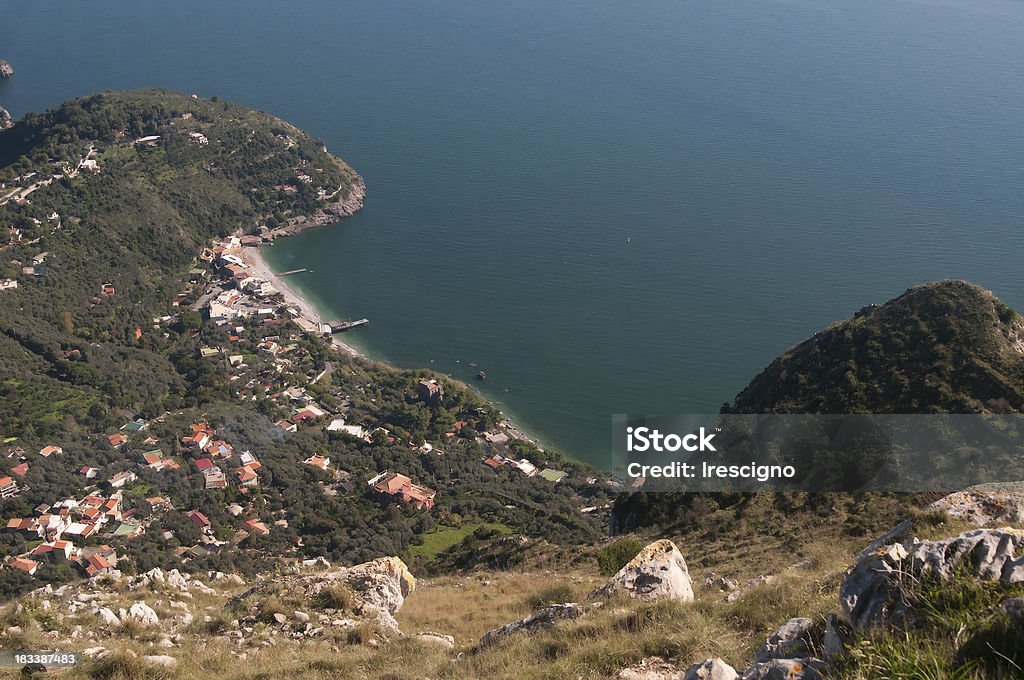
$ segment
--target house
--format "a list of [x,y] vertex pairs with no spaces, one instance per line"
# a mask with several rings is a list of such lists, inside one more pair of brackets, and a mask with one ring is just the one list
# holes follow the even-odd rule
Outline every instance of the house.
[[115,287],[109,283],[105,283],[100,286],[100,293],[103,297],[110,298],[114,297],[115,293]]
[[418,395],[421,400],[430,405],[437,405],[440,401],[443,395],[443,391],[437,380],[423,380],[418,382],[417,391]]
[[114,567],[102,554],[94,553],[84,559],[83,564],[87,576],[92,577],[109,573],[114,570]]
[[141,521],[131,520],[125,520],[112,532],[111,536],[118,538],[125,538],[129,539],[137,537],[145,532],[145,526]]
[[529,477],[536,475],[538,471],[537,467],[528,460],[526,459],[522,459],[517,462],[510,460],[509,464],[516,468]]
[[80,469],[79,473],[83,475],[88,479],[91,479],[97,476],[99,469],[88,466],[84,466]]
[[187,512],[186,514],[200,530],[207,531],[211,528],[211,524],[207,517],[197,509]]
[[255,471],[248,466],[242,466],[235,470],[235,473],[238,478],[238,485],[244,487],[249,487],[258,485],[258,477]]
[[25,558],[20,557],[13,560],[8,565],[13,568],[18,569],[30,575],[34,575],[39,566],[38,562]]
[[0,477],[0,498],[5,499],[15,496],[19,491],[17,483],[9,476]]
[[241,465],[250,465],[254,463],[258,463],[258,461],[254,455],[249,451],[244,451],[239,455]]
[[137,475],[131,471],[123,471],[116,474],[108,480],[110,484],[113,488],[120,488],[131,482],[137,481]]
[[48,559],[54,562],[66,562],[72,559],[74,552],[74,546],[72,542],[67,540],[57,540],[52,542],[39,544],[31,553],[34,557],[41,559]]
[[484,458],[482,462],[489,467],[496,470],[503,466],[507,461],[501,456],[496,454],[491,456]]
[[226,487],[227,481],[224,473],[217,465],[203,471],[206,489],[221,489]]
[[276,422],[274,425],[283,431],[288,432],[297,432],[297,425],[289,420],[285,419]]
[[216,466],[211,459],[207,457],[205,457],[195,461],[195,465],[197,469],[201,472],[205,472]]
[[312,455],[303,462],[306,464],[312,465],[326,471],[330,463],[330,458],[316,455]]
[[154,470],[159,471],[164,469],[164,461],[163,452],[159,450],[155,450],[143,454],[143,461],[142,465]]
[[112,447],[116,449],[124,445],[128,441],[127,437],[120,433],[114,433],[116,434],[111,434],[106,437],[109,443]]
[[154,511],[168,511],[174,508],[168,498],[159,496],[158,496],[145,499]]
[[397,499],[401,501],[411,503],[418,509],[429,509],[433,507],[436,494],[434,490],[421,486],[412,483],[411,479],[398,473],[385,471],[370,480],[368,484],[374,491]]
[[212,439],[215,434],[215,430],[204,424],[191,424],[191,434],[184,436],[181,441],[184,446],[191,448],[205,449]]
[[11,473],[15,474],[23,478],[27,473],[29,467],[27,462],[24,462],[11,468],[10,469]]
[[0,281],[0,290],[5,290],[16,289],[18,286],[18,281],[15,279],[4,279]]
[[130,433],[134,433],[143,431],[149,428],[149,424],[145,421],[140,419],[128,422],[121,428]]
[[270,533],[269,528],[263,523],[254,519],[250,519],[244,523],[251,533],[261,536],[264,536]]
[[57,454],[62,454],[63,452],[62,447],[51,445],[45,447],[39,451],[39,455],[46,457]]

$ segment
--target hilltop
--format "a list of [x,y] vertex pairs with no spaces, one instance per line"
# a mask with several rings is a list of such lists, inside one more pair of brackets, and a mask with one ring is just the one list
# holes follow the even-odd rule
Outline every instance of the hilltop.
[[918,286],[883,304],[864,307],[851,318],[835,324],[783,353],[743,389],[725,410],[737,413],[940,413],[1020,412],[1024,407],[1024,323],[1015,312],[988,291],[966,282],[948,280]]

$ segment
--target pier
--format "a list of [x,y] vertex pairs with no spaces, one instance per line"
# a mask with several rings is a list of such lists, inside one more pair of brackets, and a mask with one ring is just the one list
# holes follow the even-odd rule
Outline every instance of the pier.
[[355,320],[348,319],[344,320],[336,320],[328,322],[328,325],[332,333],[338,333],[369,324],[369,320],[365,318]]
[[298,269],[290,270],[277,275],[281,277],[284,277],[309,271],[306,267]]

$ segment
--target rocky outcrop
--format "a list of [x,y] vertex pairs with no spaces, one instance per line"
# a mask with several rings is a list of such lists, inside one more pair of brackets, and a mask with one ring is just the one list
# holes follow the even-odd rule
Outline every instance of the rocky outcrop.
[[362,209],[364,205],[366,190],[365,182],[361,176],[356,175],[347,196],[341,200],[332,202],[327,204],[313,214],[311,221],[317,225],[323,225],[333,223],[350,216]]
[[604,585],[596,591],[594,595],[605,596],[620,591],[641,599],[653,600],[658,599],[667,599],[691,602],[694,598],[691,578],[684,558],[673,542],[666,539],[661,539],[650,544],[643,549]]
[[509,636],[524,633],[531,633],[543,629],[553,627],[558,621],[575,619],[583,616],[586,610],[580,605],[573,603],[551,605],[543,608],[524,618],[492,630],[485,634],[478,643],[478,647],[483,648],[492,645]]
[[900,596],[906,579],[915,579],[924,574],[932,574],[942,579],[949,579],[957,568],[982,580],[994,580],[1008,585],[1024,582],[1024,557],[1018,557],[1018,552],[1024,545],[1024,532],[1006,528],[972,530],[942,541],[912,541],[891,544],[861,557],[840,587],[840,606],[842,618],[856,631],[877,625],[900,624],[906,613],[906,605]]
[[4,130],[13,127],[14,122],[12,117],[8,111],[2,107],[0,107],[0,130]]
[[1024,482],[981,485],[951,494],[931,504],[928,509],[944,511],[951,518],[966,521],[978,526],[1002,523],[1024,523]]
[[790,658],[805,658],[811,653],[812,643],[811,639],[815,623],[812,619],[800,617],[788,620],[773,632],[757,650],[754,657],[760,662],[765,662],[773,659]]
[[14,70],[10,63],[4,60],[0,60],[0,78],[8,78],[14,76]]

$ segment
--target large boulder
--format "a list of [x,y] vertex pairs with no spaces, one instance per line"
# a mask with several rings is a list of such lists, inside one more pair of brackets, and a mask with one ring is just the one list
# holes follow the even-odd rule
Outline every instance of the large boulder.
[[399,557],[384,557],[343,570],[341,576],[353,593],[365,603],[385,610],[392,614],[396,613],[401,607],[405,599],[415,588],[416,579],[409,571],[405,563]]
[[806,658],[811,652],[811,637],[815,622],[809,618],[800,617],[791,619],[787,621],[774,631],[756,651],[755,658],[760,662],[783,658]]
[[840,588],[840,609],[843,619],[856,630],[887,623],[899,623],[907,612],[901,593],[905,581],[929,574],[948,580],[956,569],[983,580],[996,580],[1008,585],[1024,582],[1024,557],[1017,556],[1024,543],[1024,531],[1005,528],[972,530],[940,541],[909,541],[905,544],[895,543],[860,557]]
[[653,600],[662,598],[690,602],[694,599],[692,584],[687,565],[681,553],[671,540],[661,539],[650,544],[644,548],[595,593],[604,596],[616,591],[625,592],[637,598]]
[[738,680],[739,676],[736,670],[731,666],[719,658],[712,658],[693,665],[686,672],[683,680]]
[[524,618],[492,630],[485,634],[477,645],[482,648],[489,646],[511,635],[522,633],[531,633],[541,629],[553,627],[558,621],[578,618],[585,613],[585,609],[576,603],[553,604],[543,608]]
[[144,602],[136,602],[128,609],[127,614],[122,617],[122,621],[132,619],[146,626],[155,625],[159,624],[159,619],[157,613],[148,605]]

